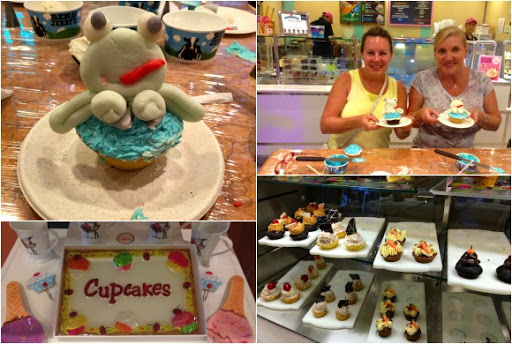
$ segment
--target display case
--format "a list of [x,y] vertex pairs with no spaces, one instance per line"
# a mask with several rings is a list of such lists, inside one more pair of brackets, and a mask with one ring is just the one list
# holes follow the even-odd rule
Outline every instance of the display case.
[[501,76],[506,80],[511,80],[512,78],[512,60],[511,41],[509,40],[505,41],[503,41],[503,57],[502,68],[502,72]]
[[[264,333],[261,341],[278,341],[270,334],[281,327],[279,341],[297,341],[297,334],[304,337],[304,341],[331,342],[377,342],[382,340],[375,329],[383,289],[392,286],[398,290],[391,342],[407,342],[404,333],[405,319],[402,309],[404,303],[414,302],[421,308],[418,323],[423,331],[418,342],[510,342],[510,285],[498,279],[495,271],[510,254],[510,177],[502,177],[492,180],[481,177],[419,177],[402,179],[381,177],[260,177],[258,181],[258,292],[262,290],[269,281],[277,281],[279,286],[286,279],[291,282],[301,272],[297,270],[300,265],[313,263],[313,255],[321,254],[327,263],[329,269],[303,298],[300,308],[287,310],[269,305],[258,299],[259,333]],[[293,217],[296,209],[307,206],[309,202],[325,203],[327,218],[337,210],[343,213],[341,223],[345,225],[354,217],[358,231],[365,239],[368,253],[362,256],[340,253],[343,249],[342,238],[334,250],[322,250],[313,242],[307,247],[268,246],[264,240],[267,234],[267,226],[284,212]],[[344,298],[343,286],[349,273],[360,273],[364,288],[358,294],[358,303],[351,307],[351,324],[336,320],[333,314],[334,304],[330,306],[326,316],[317,319],[311,316],[314,299],[320,292],[319,285],[329,283],[337,295],[335,303]],[[383,260],[379,250],[390,227],[406,229],[407,233],[402,259],[392,263]],[[455,263],[472,244],[484,271],[479,278],[472,280],[461,279],[455,271]],[[411,256],[412,247],[422,239],[438,248],[438,254],[432,262],[427,264],[415,263]]]
[[269,36],[259,35],[257,47],[258,60],[257,73],[257,80],[259,84],[288,84],[321,85],[333,84],[337,77],[345,71],[358,68],[358,62],[357,39],[346,39],[335,37],[328,40],[319,38],[282,36]]

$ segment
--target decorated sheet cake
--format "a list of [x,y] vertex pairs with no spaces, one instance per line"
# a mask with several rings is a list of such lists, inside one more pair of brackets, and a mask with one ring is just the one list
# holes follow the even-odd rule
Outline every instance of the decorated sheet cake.
[[204,316],[198,297],[200,290],[195,280],[197,271],[195,254],[187,245],[140,249],[101,249],[67,248],[64,257],[56,335],[205,335]]

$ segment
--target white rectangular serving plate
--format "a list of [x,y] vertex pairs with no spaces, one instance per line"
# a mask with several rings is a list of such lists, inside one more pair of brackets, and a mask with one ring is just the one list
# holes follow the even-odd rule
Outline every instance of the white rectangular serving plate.
[[285,231],[283,238],[274,240],[269,239],[267,235],[258,241],[259,244],[268,246],[277,247],[298,247],[307,248],[317,240],[318,234],[322,231],[316,230],[308,233],[308,237],[302,240],[293,240],[290,236],[289,231]]
[[[283,311],[294,310],[299,310],[309,298],[321,285],[326,276],[333,266],[333,263],[327,263],[326,268],[322,270],[318,270],[319,274],[318,278],[312,280],[311,287],[304,291],[300,291],[300,297],[298,301],[289,304],[282,301],[280,297],[272,301],[265,301],[259,296],[257,300],[257,305],[270,309]],[[316,267],[315,261],[300,261],[282,277],[278,280],[277,287],[280,288],[286,281],[293,285],[293,278],[307,273],[307,268],[310,264]]]
[[[72,342],[81,341],[135,341],[148,340],[157,342],[166,341],[164,342],[175,341],[181,342],[186,341],[205,341],[207,334],[206,322],[201,292],[200,277],[198,266],[197,251],[195,245],[183,244],[159,244],[151,245],[147,245],[121,246],[122,245],[110,246],[65,246],[61,259],[61,276],[56,315],[53,332],[53,338],[57,341],[63,342],[68,341]],[[125,250],[129,251],[138,250],[150,250],[153,249],[180,249],[189,250],[190,254],[192,271],[194,278],[194,286],[196,303],[200,318],[198,321],[199,332],[195,334],[185,335],[186,334],[166,335],[63,335],[59,333],[60,313],[62,296],[64,285],[63,281],[65,274],[65,267],[64,263],[66,255],[66,252],[75,250],[84,251],[117,250]]]
[[[380,252],[377,252],[373,265],[374,269],[383,269],[391,271],[404,272],[414,272],[418,273],[425,272],[433,272],[442,271],[442,257],[440,251],[436,231],[435,223],[415,222],[396,222],[394,223],[388,223],[386,227],[386,231],[392,227],[407,231],[406,241],[404,242],[403,249],[403,254],[399,261],[393,262],[389,262],[385,261]],[[415,260],[412,254],[412,250],[414,245],[419,243],[420,239],[428,243],[434,245],[438,253],[432,262],[428,263],[420,263]],[[386,233],[385,233],[382,240],[381,245],[385,243],[386,239]]]
[[[357,257],[362,258],[367,257],[374,245],[377,238],[385,223],[385,218],[363,217],[355,217],[357,232],[362,235],[366,241],[366,245],[360,251],[348,251],[343,244],[346,237],[339,240],[338,245],[332,249],[322,249],[316,244],[310,251],[310,255],[317,255],[330,258],[353,258]],[[352,217],[347,217],[342,220],[342,224],[345,228]]]
[[[472,229],[448,229],[448,237],[447,284],[462,287],[471,290],[487,293],[505,295],[511,295],[511,285],[502,281],[497,278],[496,269],[503,264],[506,258],[511,254],[510,243],[504,233],[486,230]],[[459,276],[455,268],[456,263],[470,246],[475,250],[483,270],[482,274],[476,279],[466,279]]]
[[[308,324],[317,327],[334,330],[337,329],[353,328],[372,283],[375,274],[371,272],[352,270],[343,271],[339,270],[327,284],[331,285],[331,290],[336,294],[336,299],[332,302],[327,303],[327,314],[320,318],[315,318],[312,312],[313,305],[301,321],[305,324]],[[340,300],[345,299],[345,283],[353,281],[348,274],[359,274],[360,277],[363,284],[363,290],[356,292],[358,298],[356,304],[347,306],[349,307],[350,315],[347,320],[341,321],[336,318],[335,310],[339,301]]]
[[493,301],[491,297],[471,293],[461,292],[442,292],[442,342],[470,342],[485,343],[487,336],[492,342],[501,343],[505,342],[502,332],[501,326]]
[[[376,305],[370,328],[367,342],[372,343],[381,343],[386,342],[390,343],[409,342],[406,338],[405,333],[405,326],[410,322],[404,317],[403,308],[410,303],[414,303],[418,306],[420,313],[416,322],[419,326],[421,330],[421,334],[418,342],[427,343],[427,315],[425,299],[425,286],[423,282],[412,282],[400,280],[391,280],[389,281],[383,281],[378,297],[378,301]],[[384,338],[379,336],[376,327],[376,322],[380,315],[380,304],[383,300],[382,294],[387,287],[391,287],[395,290],[397,298],[395,305],[395,311],[393,319],[393,325],[391,335]]]

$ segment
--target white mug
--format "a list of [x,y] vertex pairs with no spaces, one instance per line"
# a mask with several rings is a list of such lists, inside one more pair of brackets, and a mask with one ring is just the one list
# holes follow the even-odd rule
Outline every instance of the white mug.
[[[221,235],[227,232],[230,226],[230,222],[216,222],[210,221],[208,222],[197,222],[192,224],[192,232],[191,243],[196,245],[198,258],[203,266],[208,267],[209,265],[210,257],[216,255],[224,253],[232,249],[233,243],[227,236]],[[226,249],[213,253],[214,250],[219,240],[224,241],[227,247]]]
[[[59,242],[59,237],[56,231],[47,228],[47,223],[43,221],[25,221],[21,222],[11,222],[9,223],[12,229],[16,232],[27,252],[30,260],[34,262],[41,263],[46,262],[55,257],[53,250]],[[49,235],[53,235],[54,239],[50,242]]]
[[82,242],[86,244],[93,244],[101,242],[103,234],[103,230],[109,223],[88,221],[89,222],[78,222],[78,226],[81,234]]
[[185,223],[180,226],[180,222],[148,222],[148,235],[147,240],[152,243],[170,243],[174,237],[175,233],[185,227],[189,223]]

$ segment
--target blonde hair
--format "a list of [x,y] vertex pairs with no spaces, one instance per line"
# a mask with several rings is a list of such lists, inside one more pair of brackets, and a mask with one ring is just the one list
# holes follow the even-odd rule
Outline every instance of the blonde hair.
[[439,45],[447,38],[451,36],[457,36],[461,38],[463,46],[465,49],[467,46],[465,32],[461,30],[455,26],[449,26],[440,30],[436,35],[434,39],[434,51],[436,51]]

